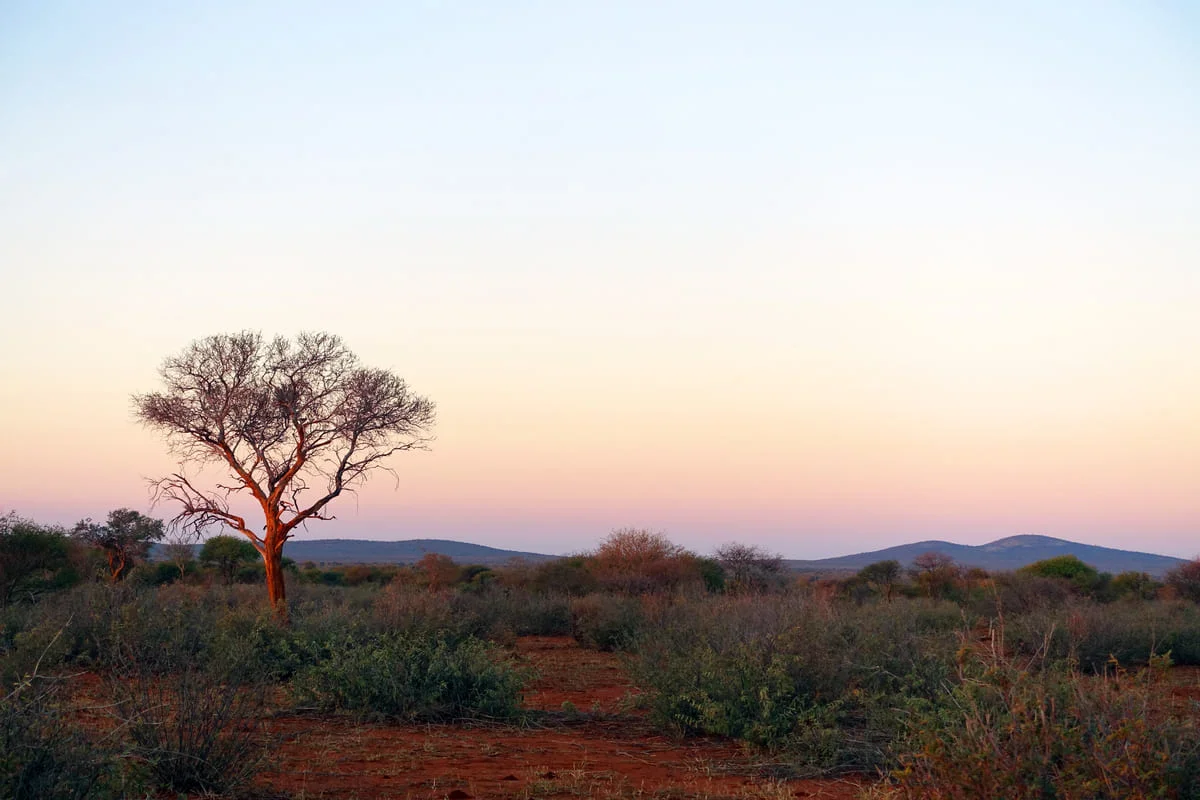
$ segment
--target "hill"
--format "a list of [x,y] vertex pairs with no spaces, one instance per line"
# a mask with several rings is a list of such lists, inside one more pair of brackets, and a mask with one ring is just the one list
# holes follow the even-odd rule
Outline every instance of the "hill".
[[973,546],[935,540],[923,541],[864,553],[817,560],[790,560],[784,563],[791,569],[804,572],[835,572],[856,571],[872,563],[892,559],[908,567],[916,556],[929,552],[940,552],[962,565],[979,567],[991,571],[1014,570],[1043,559],[1066,555],[1073,555],[1100,571],[1116,574],[1125,571],[1142,571],[1158,578],[1185,560],[1173,557],[1084,544],[1040,535],[1021,535],[1000,539],[983,545]]
[[430,552],[446,556],[461,564],[500,565],[516,557],[532,562],[551,560],[556,556],[503,549],[459,541],[435,539],[419,539],[395,541],[381,541],[346,539],[321,539],[317,540],[292,540],[285,545],[284,555],[298,562],[307,561],[348,564],[414,563]]
[[[320,539],[316,540],[291,540],[284,546],[284,556],[298,562],[310,561],[328,564],[404,564],[417,562],[429,552],[447,556],[460,564],[502,565],[515,557],[534,563],[557,558],[550,555],[508,550],[464,542],[436,539],[420,539],[393,541],[383,541],[348,539]],[[151,560],[159,560],[166,557],[163,545],[154,545],[150,555]],[[194,549],[198,555],[202,544],[195,544]]]

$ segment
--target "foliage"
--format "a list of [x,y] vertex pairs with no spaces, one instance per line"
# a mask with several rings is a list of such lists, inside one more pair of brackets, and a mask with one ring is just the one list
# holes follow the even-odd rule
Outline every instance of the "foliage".
[[1165,578],[1166,584],[1174,589],[1179,596],[1200,604],[1200,558],[1184,563],[1169,571]]
[[69,541],[61,530],[44,527],[10,512],[0,517],[0,607],[21,599],[34,599],[44,592],[65,588],[78,582],[80,574],[72,562]]
[[412,721],[440,721],[465,718],[509,719],[518,715],[520,691],[526,676],[504,661],[498,649],[475,638],[457,640],[435,634],[388,634],[368,641],[344,641],[334,648],[329,657],[299,674],[293,684],[298,701],[325,710],[345,710],[363,717],[397,718]]
[[725,591],[735,594],[742,593],[760,593],[780,588],[785,580],[781,555],[771,553],[760,547],[733,542],[718,547],[714,554],[715,560],[722,567]]
[[217,535],[206,540],[200,551],[199,559],[202,564],[217,569],[225,585],[231,585],[242,566],[253,562],[260,557],[254,546],[245,538],[229,535]]
[[635,679],[646,691],[652,719],[683,733],[706,733],[732,737],[774,750],[792,762],[798,771],[861,770],[889,763],[909,710],[934,702],[953,662],[959,614],[953,606],[913,602],[880,609],[832,608],[813,600],[797,598],[737,599],[684,603],[665,608],[648,626],[655,634],[640,639],[634,663]]
[[859,571],[857,577],[885,598],[889,602],[893,599],[896,585],[902,577],[901,564],[895,560],[885,560],[870,564]]
[[609,594],[598,593],[579,598],[573,598],[570,603],[570,627],[572,635],[582,646],[604,651],[632,649],[640,637],[645,626],[645,616],[642,603],[638,598]]
[[1113,577],[1109,585],[1109,589],[1114,599],[1152,600],[1156,597],[1162,585],[1145,572],[1133,571],[1124,571]]
[[25,679],[0,699],[0,797],[21,800],[104,798],[124,797],[126,788],[123,784],[115,754],[111,748],[98,745],[70,724],[58,696],[60,684],[33,675]]
[[151,518],[131,509],[121,508],[110,512],[104,525],[94,524],[90,518],[78,522],[72,532],[74,537],[102,551],[107,559],[110,580],[114,582],[122,581],[134,565],[146,558],[153,543],[162,539],[165,534],[163,520]]
[[688,586],[700,586],[702,583],[696,557],[681,547],[672,543],[662,534],[642,529],[624,528],[612,532],[588,559],[588,567],[604,589],[632,594],[662,593]]
[[1027,655],[1044,651],[1050,658],[1070,660],[1086,672],[1101,672],[1114,659],[1124,665],[1145,665],[1156,654],[1170,653],[1176,664],[1200,665],[1200,609],[1188,602],[1148,602],[1125,601],[1102,605],[1081,599],[1075,599],[1059,606],[1042,608],[1027,614],[1006,616],[1007,643],[1015,652]]
[[1161,674],[1170,660],[1154,660],[1152,668],[1135,674],[1116,669],[1089,678],[1060,663],[1044,668],[1035,662],[1016,663],[997,649],[968,661],[950,692],[948,705],[919,714],[912,720],[913,751],[901,757],[901,767],[893,771],[889,797],[947,799],[989,797],[1037,800],[1058,798],[1188,798],[1200,796],[1200,732],[1193,721],[1173,715],[1162,699]]
[[189,660],[179,660],[164,671],[158,662],[150,670],[132,649],[111,671],[110,690],[114,698],[114,711],[131,740],[131,754],[143,761],[155,786],[179,792],[227,793],[246,785],[264,765],[265,752],[263,741],[264,684],[250,679],[248,670],[211,671]]
[[1073,555],[1062,555],[1033,563],[1021,568],[1020,573],[1065,581],[1077,591],[1084,594],[1091,594],[1097,591],[1106,581],[1096,569],[1085,563]]
[[435,553],[427,553],[412,567],[418,582],[432,592],[437,592],[448,588],[458,583],[461,576],[461,569],[450,557]]
[[574,556],[545,562],[533,568],[529,584],[531,589],[536,592],[546,592],[563,593],[573,596],[582,596],[597,591],[600,586],[596,576],[589,568],[587,558],[580,556]]
[[960,568],[951,557],[939,552],[933,551],[916,556],[910,571],[917,585],[926,597],[941,598],[948,596],[960,576]]

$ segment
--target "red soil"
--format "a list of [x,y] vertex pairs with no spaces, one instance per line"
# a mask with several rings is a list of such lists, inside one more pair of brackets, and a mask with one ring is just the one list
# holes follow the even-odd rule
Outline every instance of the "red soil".
[[660,735],[637,714],[626,710],[633,689],[616,655],[581,650],[570,638],[529,637],[518,641],[517,653],[541,673],[526,695],[526,705],[532,709],[562,711],[567,701],[580,713],[557,715],[543,727],[520,728],[508,726],[359,724],[337,717],[281,717],[270,722],[272,731],[285,737],[275,770],[259,780],[263,791],[299,798],[426,798],[433,799],[576,797],[624,798],[653,797],[675,800],[731,798],[853,798],[859,796],[861,781],[769,779],[766,767],[751,752],[731,742],[703,738],[678,741]]

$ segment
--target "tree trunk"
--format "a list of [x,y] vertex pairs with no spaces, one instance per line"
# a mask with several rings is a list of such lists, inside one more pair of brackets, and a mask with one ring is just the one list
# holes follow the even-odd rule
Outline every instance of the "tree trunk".
[[286,599],[286,591],[282,563],[282,543],[276,544],[268,538],[264,553],[263,553],[266,581],[270,602],[278,620],[286,625],[288,619],[288,611]]
[[108,549],[106,553],[108,564],[110,571],[110,579],[112,583],[117,583],[123,579],[127,564],[125,554],[116,550]]

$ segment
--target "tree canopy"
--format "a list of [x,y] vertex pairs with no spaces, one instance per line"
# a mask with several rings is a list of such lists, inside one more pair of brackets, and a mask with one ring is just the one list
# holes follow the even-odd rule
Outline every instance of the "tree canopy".
[[[388,370],[364,367],[338,336],[327,333],[301,333],[294,339],[266,339],[258,332],[215,335],[193,342],[178,355],[167,358],[159,370],[164,389],[133,397],[136,415],[147,426],[162,433],[180,460],[180,470],[155,482],[156,501],[169,501],[180,509],[171,524],[197,535],[216,525],[244,535],[263,558],[270,600],[280,614],[287,614],[281,561],[283,544],[308,521],[332,519],[327,508],[334,499],[361,484],[393,454],[426,446],[435,417],[434,403],[410,392],[404,380]],[[216,464],[226,475],[217,485],[201,485],[188,468]],[[230,500],[248,497],[262,512],[263,524],[252,524]]]
[[161,540],[165,534],[163,521],[149,517],[130,509],[122,508],[111,511],[104,525],[94,524],[89,517],[77,523],[72,533],[76,538],[102,551],[106,557],[111,581],[116,582],[122,580],[136,563],[146,558],[153,543]]

